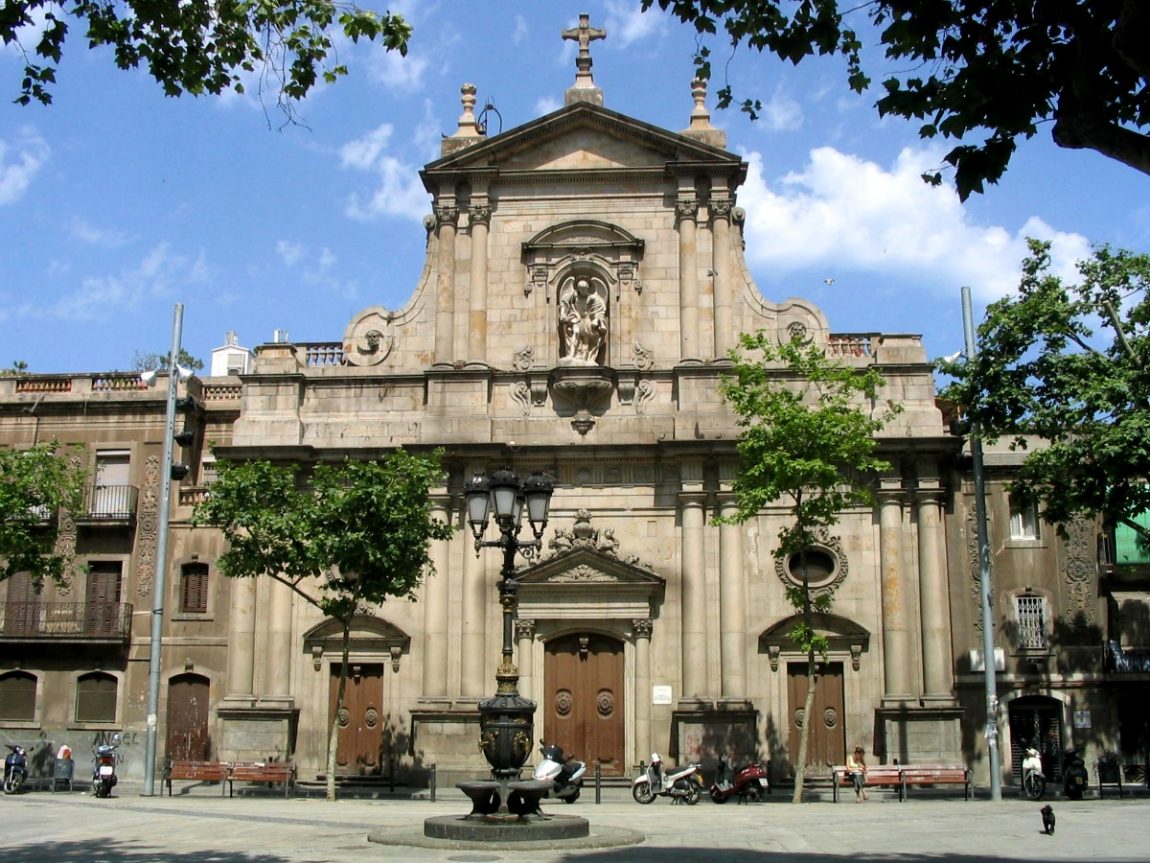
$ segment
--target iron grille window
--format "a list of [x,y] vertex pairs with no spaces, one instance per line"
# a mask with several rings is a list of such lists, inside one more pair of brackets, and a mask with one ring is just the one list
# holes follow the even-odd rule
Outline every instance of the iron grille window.
[[1023,594],[1015,597],[1016,620],[1018,627],[1018,647],[1025,649],[1043,649],[1048,647],[1046,623],[1047,614],[1045,597],[1031,594]]
[[82,722],[114,722],[116,718],[116,709],[118,689],[118,681],[114,676],[98,672],[85,675],[79,678],[77,685],[76,710],[76,720]]

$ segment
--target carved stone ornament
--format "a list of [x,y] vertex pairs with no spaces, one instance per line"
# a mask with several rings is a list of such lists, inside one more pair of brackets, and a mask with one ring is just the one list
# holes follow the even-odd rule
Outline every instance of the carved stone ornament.
[[582,583],[595,582],[610,583],[617,582],[617,578],[585,564],[557,574],[547,580],[552,583]]
[[732,204],[729,199],[715,199],[710,202],[709,207],[709,211],[713,217],[727,218],[731,215]]
[[675,205],[676,216],[680,219],[693,219],[697,216],[699,205],[697,201],[677,201]]
[[601,365],[605,357],[608,329],[607,289],[604,280],[590,275],[580,274],[566,278],[560,288],[558,307],[559,355],[561,364]]
[[635,410],[638,415],[644,415],[648,404],[652,401],[655,395],[655,386],[652,381],[644,379],[638,382],[634,400]]
[[634,365],[639,369],[644,371],[649,370],[653,367],[654,363],[653,351],[637,342],[633,346],[632,351]]
[[1064,572],[1070,601],[1066,604],[1071,617],[1082,619],[1091,624],[1095,622],[1095,605],[1094,598],[1097,594],[1095,583],[1097,568],[1091,561],[1092,538],[1093,534],[1092,527],[1086,520],[1079,518],[1069,524],[1066,545],[1067,554]]
[[[834,569],[828,578],[819,582],[814,582],[809,585],[812,596],[834,591],[847,578],[849,567],[847,557],[839,538],[830,536],[824,531],[819,531],[817,544],[811,550],[827,555],[834,560]],[[798,554],[775,559],[775,573],[785,585],[792,586],[802,586],[801,579],[790,571],[791,563],[797,562]]]
[[[574,526],[570,529],[557,528],[548,544],[553,554],[563,553],[573,548],[589,548],[614,557],[618,557],[619,542],[613,529],[608,528],[601,531],[591,526],[592,515],[588,509],[579,509],[576,514]],[[585,576],[573,580],[588,580]]]
[[793,321],[787,325],[786,330],[789,340],[793,343],[803,344],[809,341],[808,329],[805,323],[797,321]]
[[347,364],[355,366],[373,366],[381,363],[391,354],[395,342],[393,313],[381,307],[376,306],[363,311],[351,321],[345,331],[343,343],[344,360]]
[[513,402],[519,406],[523,416],[529,416],[531,412],[531,393],[529,385],[526,381],[518,381],[510,384],[510,395]]
[[521,371],[528,371],[532,369],[535,358],[535,352],[533,346],[526,345],[514,353],[513,362],[514,369]]
[[459,207],[443,206],[441,207],[436,207],[434,211],[438,226],[447,225],[453,226],[457,223],[459,215]]
[[149,596],[156,570],[156,559],[158,536],[159,495],[160,481],[160,458],[155,455],[149,455],[145,463],[144,490],[137,517],[137,547],[139,551],[137,561],[137,588],[140,596]]
[[492,212],[491,206],[487,205],[474,205],[468,208],[469,220],[471,224],[489,224]]
[[650,639],[653,632],[653,620],[646,618],[632,620],[632,628],[635,639],[641,638]]

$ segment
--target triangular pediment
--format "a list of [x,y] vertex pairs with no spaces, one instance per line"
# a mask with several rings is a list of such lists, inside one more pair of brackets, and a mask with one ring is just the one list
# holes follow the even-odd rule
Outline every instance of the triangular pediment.
[[427,165],[423,172],[425,183],[434,175],[494,169],[505,172],[642,169],[663,170],[668,163],[679,162],[730,164],[734,169],[742,166],[739,157],[727,151],[590,103],[577,103],[458,151]]
[[577,547],[559,553],[520,572],[518,576],[519,613],[521,617],[555,619],[646,619],[654,616],[664,594],[665,580],[646,568],[595,548]]
[[571,584],[612,584],[662,588],[666,581],[652,572],[633,563],[622,560],[616,556],[590,548],[573,548],[523,570],[518,578],[521,594],[533,586]]

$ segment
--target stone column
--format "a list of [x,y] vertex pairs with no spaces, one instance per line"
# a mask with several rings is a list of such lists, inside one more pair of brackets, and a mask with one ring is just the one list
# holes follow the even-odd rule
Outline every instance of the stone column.
[[948,605],[943,527],[941,512],[943,501],[941,489],[919,490],[917,501],[918,515],[919,587],[922,639],[922,661],[924,692],[926,698],[934,700],[949,700],[952,696],[952,650],[948,621]]
[[435,349],[435,365],[452,364],[454,353],[455,255],[455,243],[456,227],[459,211],[453,203],[435,207],[438,240],[436,300]]
[[519,670],[519,678],[518,689],[521,696],[539,702],[541,695],[536,689],[537,685],[533,673],[533,653],[535,630],[535,621],[531,619],[516,619],[514,623],[514,630],[517,646],[517,663]]
[[[719,571],[720,590],[721,676],[721,697],[726,698],[743,698],[747,696],[746,671],[746,622],[747,590],[742,549],[742,525],[723,523],[719,529],[720,550]],[[732,517],[739,511],[736,497],[729,492],[720,494],[718,504],[721,517]]]
[[680,319],[681,359],[686,360],[696,360],[700,359],[698,317],[698,270],[696,237],[698,201],[680,199],[676,204],[676,214],[678,222],[679,238]]
[[468,351],[468,361],[474,363],[487,363],[486,349],[487,341],[488,236],[491,207],[485,202],[469,206],[469,215],[471,246]]
[[[681,547],[682,559],[680,579],[682,634],[682,699],[703,698],[710,694],[707,679],[707,649],[705,585],[704,510],[705,494],[698,491],[684,491],[680,496],[682,535]],[[684,487],[694,484],[685,482]]]
[[292,630],[293,593],[289,587],[271,579],[267,579],[268,596],[267,611],[269,619],[268,642],[266,656],[266,674],[261,695],[273,699],[291,699],[291,671],[293,655]]
[[465,538],[465,555],[463,565],[463,591],[461,655],[461,696],[466,697],[478,697],[491,694],[486,690],[494,688],[494,671],[498,663],[498,657],[488,657],[486,651],[486,606],[494,597],[488,597],[485,560],[474,553],[470,533]]
[[731,201],[726,198],[714,198],[709,206],[712,237],[712,266],[714,293],[714,354],[716,359],[724,359],[735,344],[736,335],[734,331],[732,286],[734,282],[733,278],[730,248],[730,229]]
[[[424,580],[423,610],[424,628],[422,696],[426,698],[446,698],[448,694],[447,686],[448,670],[448,632],[450,565],[450,540],[438,540],[430,543],[429,554],[435,572]],[[432,489],[430,515],[434,519],[451,523],[450,499],[444,486]]]
[[633,756],[633,763],[647,760],[651,752],[651,705],[652,693],[650,645],[654,622],[649,618],[632,620],[635,643],[635,742]]
[[230,579],[230,612],[228,638],[228,671],[227,690],[229,698],[254,698],[254,672],[256,597],[257,581],[254,577]]
[[913,668],[907,619],[906,604],[909,599],[901,558],[902,530],[902,488],[891,487],[880,490],[878,497],[880,512],[880,554],[882,618],[884,656],[884,701],[899,702],[909,700],[912,692],[910,675]]

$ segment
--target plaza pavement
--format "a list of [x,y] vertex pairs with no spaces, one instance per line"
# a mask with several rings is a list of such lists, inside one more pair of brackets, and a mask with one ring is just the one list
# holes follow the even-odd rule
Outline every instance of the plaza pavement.
[[428,817],[467,813],[468,803],[454,788],[437,799],[343,800],[333,803],[312,797],[287,800],[275,795],[220,797],[218,789],[198,789],[173,797],[141,796],[140,789],[120,786],[112,799],[100,800],[81,793],[32,792],[0,799],[0,863],[316,863],[454,861],[461,863],[563,863],[737,863],[825,863],[850,860],[859,863],[933,863],[940,861],[1150,861],[1150,797],[1050,801],[1058,818],[1054,836],[1043,834],[1038,804],[1018,799],[1013,789],[1005,789],[1002,802],[949,796],[899,801],[879,791],[866,803],[820,801],[793,806],[788,796],[775,792],[765,803],[716,805],[705,799],[695,807],[675,806],[663,798],[645,807],[633,802],[626,788],[604,789],[602,804],[595,804],[591,788],[575,805],[546,802],[545,814],[582,816],[591,822],[591,838],[573,846],[521,847],[513,844],[460,847],[424,841],[423,822]]

